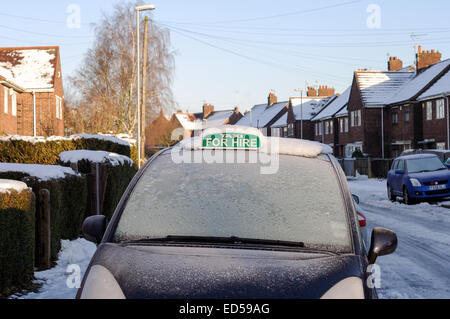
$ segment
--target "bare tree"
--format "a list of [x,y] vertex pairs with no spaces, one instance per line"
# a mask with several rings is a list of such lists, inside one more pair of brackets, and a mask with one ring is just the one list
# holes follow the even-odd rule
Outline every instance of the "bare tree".
[[[78,120],[83,121],[82,125],[75,125],[74,130],[82,129],[86,132],[104,132],[125,133],[136,136],[137,115],[136,86],[137,80],[135,7],[141,1],[117,4],[113,13],[109,16],[104,14],[101,22],[94,27],[95,33],[95,41],[93,47],[88,51],[82,64],[70,79],[70,85],[77,93],[71,97],[68,104],[77,110]],[[146,117],[148,122],[157,117],[160,110],[171,111],[175,108],[171,88],[174,66],[174,54],[170,46],[170,34],[168,30],[157,25],[150,20],[150,31],[148,35],[147,66],[146,74],[148,79],[146,89]]]

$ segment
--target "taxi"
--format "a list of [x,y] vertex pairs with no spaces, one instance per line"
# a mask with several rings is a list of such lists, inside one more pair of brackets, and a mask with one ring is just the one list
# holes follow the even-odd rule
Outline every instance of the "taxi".
[[222,299],[373,298],[377,297],[373,270],[377,257],[393,253],[397,245],[397,235],[388,229],[376,228],[372,232],[370,248],[366,248],[352,197],[345,176],[329,146],[310,141],[262,136],[259,130],[247,127],[227,126],[218,129],[206,129],[200,136],[182,141],[176,146],[163,150],[149,160],[136,175],[121,199],[109,224],[104,216],[91,216],[82,223],[85,238],[96,243],[98,247],[84,276],[77,298],[86,299],[142,299]]

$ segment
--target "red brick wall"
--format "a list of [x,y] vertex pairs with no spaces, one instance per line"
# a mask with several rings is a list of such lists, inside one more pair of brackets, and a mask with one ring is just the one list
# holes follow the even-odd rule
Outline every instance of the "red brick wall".
[[8,90],[7,96],[8,100],[8,111],[9,112],[5,113],[4,104],[4,87],[6,86],[0,85],[0,134],[4,133],[11,134],[17,134],[17,116],[13,116],[12,113],[12,104],[11,97],[9,94],[9,88],[7,88]]
[[447,121],[446,119],[448,115],[447,112],[447,106],[448,100],[444,99],[444,119],[437,119],[436,116],[436,99],[432,101],[432,120],[427,120],[426,117],[427,116],[425,102],[419,106],[422,107],[423,113],[423,140],[431,139],[435,139],[436,143],[446,142],[446,146],[447,150],[449,147],[447,144]]

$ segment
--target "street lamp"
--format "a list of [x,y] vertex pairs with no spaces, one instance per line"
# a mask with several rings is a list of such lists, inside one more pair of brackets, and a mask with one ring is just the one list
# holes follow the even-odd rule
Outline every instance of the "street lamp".
[[141,103],[140,80],[140,12],[145,11],[154,10],[156,6],[152,5],[144,5],[135,7],[137,20],[136,19],[137,25],[137,30],[136,34],[137,38],[137,108],[138,134],[137,138],[138,154],[138,168],[142,167],[141,166],[141,110],[141,106],[140,101]]

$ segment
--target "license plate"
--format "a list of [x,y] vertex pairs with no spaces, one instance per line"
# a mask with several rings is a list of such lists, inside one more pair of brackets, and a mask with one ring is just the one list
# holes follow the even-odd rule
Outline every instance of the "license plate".
[[439,190],[446,189],[446,185],[432,185],[434,186],[430,186],[430,190]]

